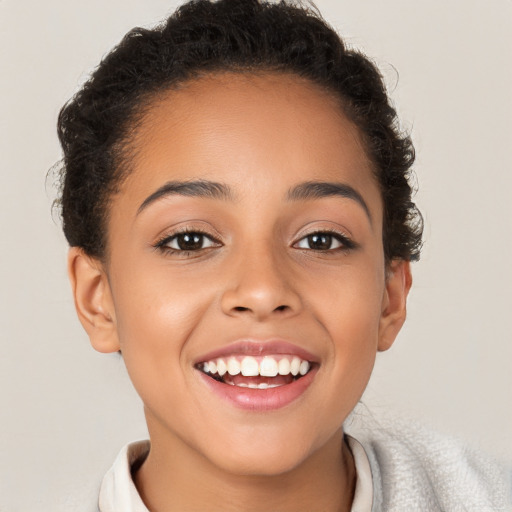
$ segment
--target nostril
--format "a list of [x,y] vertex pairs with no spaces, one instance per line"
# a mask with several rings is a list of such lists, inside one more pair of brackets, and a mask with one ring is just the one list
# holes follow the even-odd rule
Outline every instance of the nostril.
[[235,311],[242,312],[246,311],[250,308],[239,306],[238,306],[234,308]]
[[289,307],[285,305],[282,305],[277,307],[276,306],[275,311],[284,311]]

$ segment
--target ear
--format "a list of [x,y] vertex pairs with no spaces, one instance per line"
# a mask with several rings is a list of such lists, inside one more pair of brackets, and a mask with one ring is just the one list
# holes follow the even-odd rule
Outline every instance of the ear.
[[69,250],[68,259],[68,274],[70,281],[76,309],[79,319],[90,339],[91,344],[97,351],[106,353],[119,351],[120,349],[116,326],[114,304],[107,275],[101,262],[85,254],[81,248],[73,247]]
[[402,327],[406,317],[406,304],[407,298],[412,282],[412,278],[410,270],[410,262],[402,260],[393,260],[390,265],[387,274],[384,296],[383,297],[382,308],[379,331],[378,351],[385,351],[391,347],[397,335]]

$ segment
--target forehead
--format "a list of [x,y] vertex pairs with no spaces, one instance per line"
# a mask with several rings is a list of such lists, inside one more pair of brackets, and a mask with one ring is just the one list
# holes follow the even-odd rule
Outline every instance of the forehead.
[[139,206],[144,197],[168,181],[205,179],[229,184],[231,189],[241,194],[262,193],[262,186],[271,185],[273,190],[288,190],[293,184],[308,181],[347,182],[380,208],[380,198],[371,163],[368,157],[358,128],[345,116],[339,99],[310,81],[290,74],[246,74],[225,73],[206,76],[186,83],[178,89],[164,92],[151,103],[132,140],[134,150],[130,173],[122,188],[124,199],[132,201]]

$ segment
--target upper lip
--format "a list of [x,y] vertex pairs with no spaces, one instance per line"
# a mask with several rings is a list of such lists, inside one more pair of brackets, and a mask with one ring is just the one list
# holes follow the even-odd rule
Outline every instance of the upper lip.
[[195,360],[195,364],[223,357],[238,355],[258,356],[271,355],[292,355],[311,362],[318,362],[318,358],[305,349],[293,343],[280,339],[263,340],[247,339],[243,339],[231,343],[202,355]]

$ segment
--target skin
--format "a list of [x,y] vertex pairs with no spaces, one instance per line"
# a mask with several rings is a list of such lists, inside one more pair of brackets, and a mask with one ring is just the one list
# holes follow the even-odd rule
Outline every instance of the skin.
[[[378,351],[390,348],[406,317],[406,298],[412,281],[408,262],[393,261],[385,265],[382,241],[382,199],[357,128],[345,116],[337,101],[315,85],[294,76],[217,74],[194,81],[177,91],[169,91],[156,99],[132,141],[136,150],[132,172],[112,201],[108,229],[108,256],[104,263],[88,257],[77,247],[69,251],[69,271],[78,315],[95,348],[103,353],[121,350],[131,379],[143,401],[152,445],[150,453],[134,480],[150,511],[227,510],[350,511],[355,482],[353,459],[343,438],[342,423],[364,393]],[[241,338],[281,337],[311,352],[319,362],[318,371],[305,393],[284,408],[263,412],[243,410],[209,392],[194,364],[198,357]],[[230,198],[191,197],[174,194],[161,197],[138,211],[146,199],[169,181],[210,180],[230,187]],[[369,211],[353,198],[335,196],[289,201],[287,192],[298,184],[313,181],[346,184],[360,194]],[[205,231],[216,243],[197,251],[173,253],[154,247],[160,240],[183,228]],[[350,239],[355,245],[319,251],[304,241],[309,233],[332,231]]]

